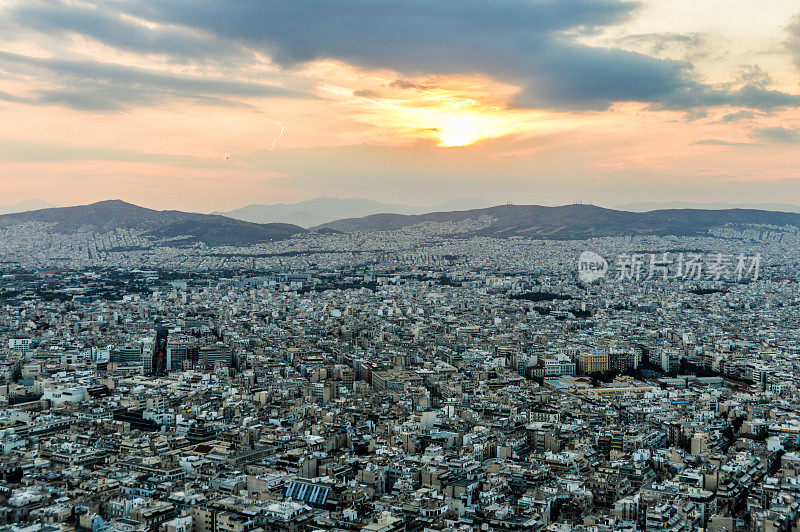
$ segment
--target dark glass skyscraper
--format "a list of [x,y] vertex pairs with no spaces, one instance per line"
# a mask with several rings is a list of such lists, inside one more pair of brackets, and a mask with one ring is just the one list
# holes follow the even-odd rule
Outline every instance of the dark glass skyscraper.
[[167,371],[167,345],[168,327],[158,326],[152,359],[152,374],[157,375],[164,375]]

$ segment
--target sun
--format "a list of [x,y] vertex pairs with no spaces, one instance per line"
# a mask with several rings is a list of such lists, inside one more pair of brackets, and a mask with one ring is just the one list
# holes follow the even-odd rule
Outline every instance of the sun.
[[468,114],[461,115],[452,115],[444,118],[442,123],[436,127],[434,135],[440,140],[439,145],[443,147],[453,147],[469,145],[475,142],[484,136],[477,118]]

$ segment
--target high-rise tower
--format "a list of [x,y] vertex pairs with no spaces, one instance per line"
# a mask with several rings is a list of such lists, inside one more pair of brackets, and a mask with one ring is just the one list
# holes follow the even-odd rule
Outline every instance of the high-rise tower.
[[152,375],[164,375],[167,371],[167,345],[168,327],[158,326],[152,359]]

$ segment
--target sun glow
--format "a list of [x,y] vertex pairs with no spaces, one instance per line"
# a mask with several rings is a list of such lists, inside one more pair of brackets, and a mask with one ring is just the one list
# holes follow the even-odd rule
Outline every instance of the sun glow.
[[453,147],[469,145],[483,139],[493,138],[521,131],[529,127],[521,123],[514,115],[507,113],[496,107],[484,106],[472,99],[448,98],[427,99],[423,102],[369,99],[372,104],[387,111],[377,121],[384,126],[400,132],[407,136],[434,139],[441,147]]
[[321,81],[317,86],[321,96],[339,101],[358,116],[361,123],[368,123],[380,129],[382,134],[398,141],[428,139],[443,147],[465,146],[483,140],[517,133],[530,134],[532,124],[540,125],[543,113],[530,110],[510,110],[507,105],[520,88],[480,76],[463,76],[407,79],[398,81],[399,75],[394,72],[364,72],[336,62],[317,62],[312,69],[313,75]]
[[407,129],[421,136],[434,139],[443,147],[453,147],[469,145],[483,139],[498,137],[520,130],[520,125],[514,116],[497,107],[483,104],[471,98],[462,98],[440,91],[432,92],[420,101],[403,102],[401,109],[392,118],[399,129]]

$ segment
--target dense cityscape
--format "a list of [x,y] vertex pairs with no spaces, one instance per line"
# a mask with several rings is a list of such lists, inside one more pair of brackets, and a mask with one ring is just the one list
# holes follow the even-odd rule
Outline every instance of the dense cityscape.
[[[649,236],[550,241],[521,238],[462,237],[473,225],[423,224],[398,231],[359,233],[311,232],[285,240],[250,247],[154,244],[133,233],[38,235],[39,227],[14,227],[3,233],[0,442],[3,446],[0,531],[99,530],[187,532],[309,530],[423,531],[428,530],[711,530],[795,531],[800,515],[800,395],[800,331],[797,228],[729,227],[698,237]],[[580,279],[579,255],[588,249],[609,261],[600,280],[588,284]],[[702,255],[701,268],[691,274],[675,270],[683,255]],[[620,256],[638,257],[642,272],[625,272]],[[711,261],[728,256],[727,274],[711,271]],[[735,276],[738,257],[747,256],[746,269]],[[652,256],[667,263],[654,275]]]

